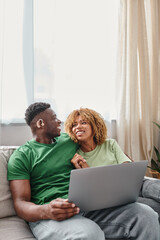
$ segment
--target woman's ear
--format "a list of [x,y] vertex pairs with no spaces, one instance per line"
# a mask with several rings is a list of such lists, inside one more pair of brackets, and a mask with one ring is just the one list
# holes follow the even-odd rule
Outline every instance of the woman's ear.
[[36,124],[37,128],[40,128],[44,126],[44,124],[43,119],[38,119],[40,120],[37,120]]

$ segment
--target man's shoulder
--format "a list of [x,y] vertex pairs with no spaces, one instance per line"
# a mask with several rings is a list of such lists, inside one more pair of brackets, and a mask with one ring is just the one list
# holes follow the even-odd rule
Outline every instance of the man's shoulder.
[[62,145],[64,150],[64,147],[69,149],[73,149],[77,150],[78,148],[78,144],[73,141],[68,134],[63,132],[60,136],[56,138],[57,143],[57,147],[62,147]]
[[34,158],[32,157],[31,159],[32,153],[31,148],[28,142],[23,145],[22,145],[16,149],[10,157],[9,159],[8,166],[8,180],[25,179],[29,179],[29,174],[31,167],[30,160]]
[[77,143],[74,143],[74,142],[67,133],[64,132],[63,131],[59,137],[56,137],[56,141],[60,143],[63,142],[69,142],[75,144]]
[[69,135],[67,133],[63,132],[61,132],[60,136],[57,137],[57,139],[64,139],[69,138]]
[[24,144],[20,146],[15,150],[11,156],[12,157],[14,157],[16,155],[25,155],[31,151],[32,151],[32,147],[31,144],[32,140],[31,140],[29,141],[28,141]]

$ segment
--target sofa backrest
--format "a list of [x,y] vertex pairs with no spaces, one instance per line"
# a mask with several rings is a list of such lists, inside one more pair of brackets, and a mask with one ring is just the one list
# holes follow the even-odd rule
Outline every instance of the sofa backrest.
[[9,158],[13,152],[17,147],[9,147],[1,146],[0,149],[0,218],[17,215],[16,214],[13,205],[13,201],[11,195],[10,189],[9,186],[9,182],[7,179],[7,167]]

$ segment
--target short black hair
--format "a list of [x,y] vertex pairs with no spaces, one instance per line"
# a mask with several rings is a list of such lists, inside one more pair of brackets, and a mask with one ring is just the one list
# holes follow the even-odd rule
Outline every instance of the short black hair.
[[51,107],[49,103],[40,102],[36,102],[32,104],[26,109],[25,115],[25,119],[26,123],[30,126],[31,122],[34,118],[37,115],[41,112],[42,112]]

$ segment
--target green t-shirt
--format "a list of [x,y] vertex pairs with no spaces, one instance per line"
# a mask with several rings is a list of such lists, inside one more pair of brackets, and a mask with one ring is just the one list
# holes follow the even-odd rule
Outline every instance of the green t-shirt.
[[117,142],[113,139],[107,139],[103,144],[99,145],[97,145],[95,149],[89,152],[84,152],[80,149],[77,150],[77,153],[81,155],[87,162],[87,164],[91,167],[102,166],[109,165],[118,164],[122,163],[126,161],[131,161],[123,152]]
[[67,134],[63,133],[62,132],[61,136],[57,137],[55,142],[52,144],[43,144],[39,143],[34,140],[29,141],[25,144],[14,151],[9,160],[8,167],[8,180],[26,179],[30,179],[31,189],[31,201],[35,203],[41,205],[49,202],[54,199],[59,198],[67,198],[69,185],[70,175],[71,170],[75,167],[70,162],[77,150],[77,145],[71,140]]

